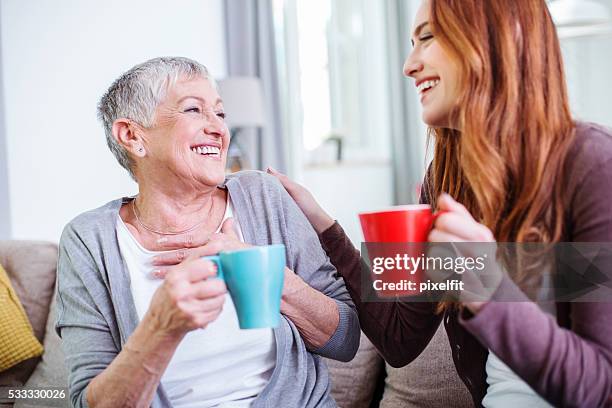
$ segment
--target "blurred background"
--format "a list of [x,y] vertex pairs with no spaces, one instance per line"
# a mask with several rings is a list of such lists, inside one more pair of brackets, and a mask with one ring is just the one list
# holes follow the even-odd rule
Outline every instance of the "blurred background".
[[[108,0],[101,2],[75,0],[0,0],[0,239],[44,239],[58,242],[63,226],[75,216],[120,196],[136,194],[136,186],[107,149],[102,127],[96,118],[96,103],[114,79],[134,65],[157,56],[185,56],[204,63],[219,82],[233,136],[228,171],[274,166],[309,187],[325,208],[341,222],[354,242],[362,240],[356,213],[415,201],[428,159],[425,128],[420,119],[420,106],[412,81],[402,76],[402,64],[409,51],[409,29],[420,0],[185,0]],[[561,35],[572,108],[576,117],[612,126],[609,98],[612,93],[612,32],[610,20],[612,0],[556,0],[549,2]]]

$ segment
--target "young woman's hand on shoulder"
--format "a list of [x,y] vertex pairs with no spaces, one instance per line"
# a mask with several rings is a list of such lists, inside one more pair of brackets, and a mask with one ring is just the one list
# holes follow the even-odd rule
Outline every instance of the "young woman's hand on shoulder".
[[293,199],[304,214],[315,230],[318,234],[322,233],[333,225],[335,221],[327,213],[318,203],[310,191],[301,185],[295,182],[285,175],[268,166],[267,172],[278,179],[288,193]]

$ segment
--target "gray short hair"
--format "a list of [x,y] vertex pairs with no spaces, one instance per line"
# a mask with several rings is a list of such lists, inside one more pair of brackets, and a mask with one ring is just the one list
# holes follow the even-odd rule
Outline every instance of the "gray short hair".
[[205,66],[196,61],[182,57],[158,57],[135,66],[116,79],[100,100],[97,110],[98,118],[102,121],[106,135],[107,145],[121,166],[127,170],[132,178],[134,178],[132,162],[127,150],[118,143],[112,135],[112,127],[115,120],[122,117],[130,119],[145,127],[151,127],[154,123],[155,110],[165,97],[167,90],[177,82],[180,78],[191,79],[199,77],[211,80],[216,87]]

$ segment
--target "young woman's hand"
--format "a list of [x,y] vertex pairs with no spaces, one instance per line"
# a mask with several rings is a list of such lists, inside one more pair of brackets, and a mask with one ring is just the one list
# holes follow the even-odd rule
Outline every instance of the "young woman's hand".
[[277,178],[302,211],[317,233],[320,234],[333,225],[335,221],[325,211],[317,202],[312,194],[303,186],[293,181],[283,174],[268,166],[267,172]]
[[438,216],[433,229],[430,233],[428,239],[431,242],[496,242],[493,234],[485,225],[478,223],[464,206],[456,201],[449,194],[442,194],[438,200],[438,211],[445,212]]
[[463,271],[462,278],[464,288],[458,299],[469,309],[476,314],[486,303],[500,283],[502,275],[501,270],[495,259],[496,249],[494,234],[486,226],[476,221],[465,207],[456,201],[449,194],[442,194],[438,200],[438,211],[444,212],[438,217],[428,237],[428,242],[453,243],[456,256],[475,258],[482,255],[487,259],[484,270],[477,273],[470,270]]

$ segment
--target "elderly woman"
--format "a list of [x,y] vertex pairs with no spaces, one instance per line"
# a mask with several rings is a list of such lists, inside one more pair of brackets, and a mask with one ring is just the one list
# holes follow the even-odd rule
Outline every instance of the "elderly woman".
[[[155,58],[131,69],[115,81],[100,101],[99,112],[111,151],[138,184],[139,192],[135,198],[121,198],[79,216],[68,224],[61,238],[58,271],[58,332],[61,336],[70,374],[70,393],[73,406],[235,407],[254,406],[315,407],[334,406],[327,369],[321,356],[348,362],[355,354],[359,340],[359,326],[353,304],[343,282],[320,247],[316,233],[276,179],[261,172],[245,172],[225,177],[225,166],[230,134],[225,124],[222,102],[204,65],[184,58]],[[206,279],[215,275],[214,264],[200,257],[224,250],[282,242],[286,247],[287,263],[281,306],[281,325],[274,329],[239,330],[235,308],[222,280]]]

